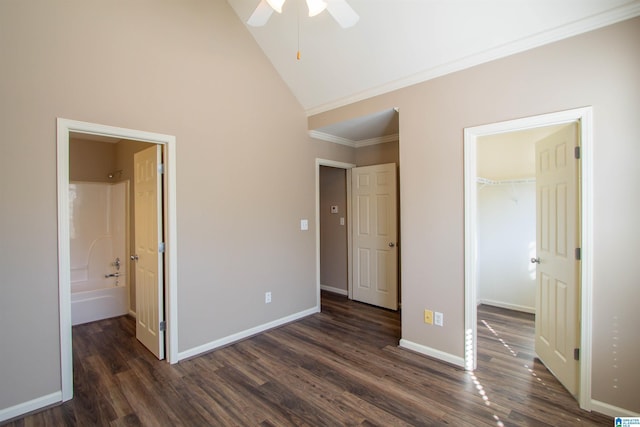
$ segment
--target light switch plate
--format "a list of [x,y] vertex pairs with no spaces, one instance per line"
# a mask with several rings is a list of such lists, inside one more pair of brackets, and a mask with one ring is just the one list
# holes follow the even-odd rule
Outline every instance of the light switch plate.
[[301,219],[300,224],[300,230],[304,231],[308,230],[308,220],[306,219]]
[[443,326],[443,313],[439,312],[435,312],[434,315],[434,324],[437,326]]

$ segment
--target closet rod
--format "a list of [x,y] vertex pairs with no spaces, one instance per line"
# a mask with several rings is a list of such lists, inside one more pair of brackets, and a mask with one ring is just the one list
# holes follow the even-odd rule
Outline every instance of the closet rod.
[[488,185],[499,185],[516,184],[533,183],[537,182],[535,178],[529,178],[510,180],[493,180],[485,178],[477,177],[477,183]]

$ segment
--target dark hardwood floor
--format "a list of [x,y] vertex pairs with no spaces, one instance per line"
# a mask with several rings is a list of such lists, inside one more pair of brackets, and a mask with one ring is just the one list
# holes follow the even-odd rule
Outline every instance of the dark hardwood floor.
[[482,306],[478,314],[479,367],[471,373],[397,347],[400,336],[400,314],[350,301],[341,296],[323,293],[322,312],[229,346],[172,366],[157,360],[134,339],[134,321],[127,316],[73,327],[75,398],[69,402],[11,422],[11,426],[69,425],[166,426],[281,426],[294,425],[309,426],[378,425],[525,426],[612,425],[611,418],[580,410],[577,404],[533,354],[533,316]]

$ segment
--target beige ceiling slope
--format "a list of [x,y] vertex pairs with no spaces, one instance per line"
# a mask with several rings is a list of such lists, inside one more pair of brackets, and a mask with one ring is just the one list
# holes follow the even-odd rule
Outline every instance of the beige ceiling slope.
[[[611,24],[640,15],[640,0],[351,0],[347,0],[361,18],[353,28],[342,29],[326,11],[312,18],[306,17],[306,7],[303,0],[287,0],[281,14],[273,13],[266,25],[259,27],[246,26],[309,116],[390,91]],[[260,0],[227,0],[245,25]],[[299,48],[302,59],[295,59]]]

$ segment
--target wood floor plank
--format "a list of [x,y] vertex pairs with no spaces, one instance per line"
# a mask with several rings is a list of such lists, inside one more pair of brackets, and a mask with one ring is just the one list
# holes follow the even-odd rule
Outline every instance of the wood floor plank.
[[73,327],[75,398],[69,402],[8,422],[8,426],[269,426],[415,426],[450,425],[458,427],[499,426],[595,426],[612,424],[609,417],[582,411],[574,400],[535,356],[533,348],[534,315],[480,305],[478,312],[478,370],[471,372],[398,347],[401,329],[399,313],[351,301],[343,296],[322,292],[322,312],[172,366],[157,359],[135,339],[135,320],[125,316]]

